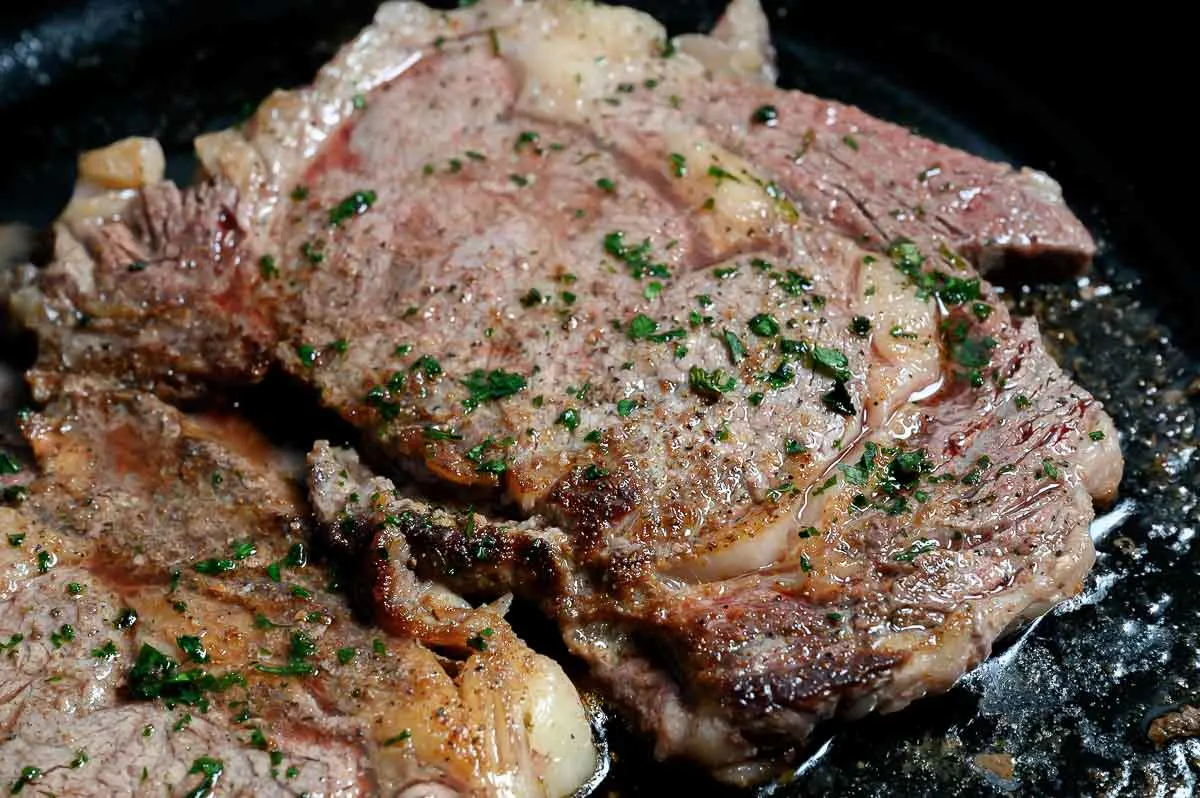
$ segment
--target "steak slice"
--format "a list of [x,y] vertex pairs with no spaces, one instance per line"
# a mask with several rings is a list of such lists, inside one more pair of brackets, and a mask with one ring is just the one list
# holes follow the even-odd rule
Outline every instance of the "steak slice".
[[[579,700],[558,667],[517,640],[495,607],[471,608],[443,588],[435,603],[446,626],[430,649],[416,636],[395,637],[365,629],[351,618],[337,595],[326,592],[332,575],[310,559],[306,511],[292,477],[300,463],[281,459],[252,431],[227,419],[184,416],[151,397],[68,380],[62,396],[45,412],[27,420],[26,431],[43,470],[21,507],[1,509],[8,540],[0,551],[3,645],[0,661],[0,776],[13,784],[35,773],[36,788],[74,795],[220,787],[232,794],[280,795],[302,792],[420,796],[569,794],[595,768],[590,731]],[[485,635],[487,650],[467,646],[471,635]]]
[[[633,10],[555,1],[536,5],[487,3],[451,15],[394,3],[303,91],[276,93],[244,129],[202,138],[197,149],[211,179],[192,190],[149,184],[116,220],[63,222],[58,234],[79,260],[60,259],[13,292],[10,305],[41,340],[34,393],[53,396],[65,367],[93,369],[169,394],[206,380],[206,352],[233,352],[209,370],[214,381],[257,378],[265,352],[362,431],[372,456],[424,480],[459,485],[465,500],[502,500],[521,524],[464,515],[464,525],[494,529],[502,557],[423,576],[462,583],[494,598],[513,588],[537,598],[616,699],[656,737],[660,756],[690,755],[731,781],[755,782],[789,761],[820,719],[896,707],[942,688],[986,654],[1003,628],[1075,591],[1090,564],[1091,497],[1111,497],[1122,469],[1111,422],[1092,398],[1063,375],[1042,348],[1035,323],[1013,319],[977,270],[1003,260],[1049,256],[1085,264],[1092,243],[1049,179],[986,162],[821,100],[771,88],[669,49],[661,26]],[[403,529],[345,495],[352,534],[326,533],[345,556],[363,556],[377,539],[430,563],[461,555],[465,530],[436,520]],[[367,562],[368,604],[405,628],[424,619],[385,608],[393,590],[402,607],[420,586]],[[184,330],[178,308],[200,308]]]

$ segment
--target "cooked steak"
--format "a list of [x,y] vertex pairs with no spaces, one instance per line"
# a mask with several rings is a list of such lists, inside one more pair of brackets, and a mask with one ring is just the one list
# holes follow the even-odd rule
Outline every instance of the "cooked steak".
[[[946,689],[1011,624],[1076,592],[1091,562],[1092,499],[1112,496],[1122,465],[1110,419],[1046,355],[1033,321],[1013,319],[978,271],[1009,260],[1087,264],[1094,246],[1050,178],[960,153],[836,104],[769,86],[758,13],[741,1],[713,39],[691,38],[679,53],[654,20],[628,9],[549,1],[543,4],[483,3],[453,14],[393,3],[304,90],[276,93],[244,128],[201,138],[197,147],[209,180],[189,190],[153,183],[111,217],[66,219],[58,225],[58,259],[12,292],[12,309],[40,338],[34,395],[53,397],[68,371],[89,370],[170,396],[258,376],[273,362],[318,390],[321,401],[362,430],[370,455],[417,478],[466,487],[465,500],[499,500],[518,521],[444,510],[393,493],[328,448],[314,453],[314,490],[329,539],[342,557],[415,556],[423,576],[496,598],[513,589],[538,600],[609,692],[655,739],[659,756],[692,756],[731,782],[756,782],[790,761],[820,719],[900,708],[926,692]],[[368,605],[406,631],[427,624],[418,605],[430,588],[379,563],[364,562]]]
[[[249,429],[224,419],[185,416],[150,397],[69,381],[65,395],[25,425],[43,472],[20,507],[0,510],[7,541],[0,549],[0,775],[15,793],[21,784],[58,794],[105,795],[195,789],[204,784],[235,794],[332,794],[562,796],[577,787],[594,768],[590,731],[578,698],[557,666],[523,646],[494,607],[471,608],[444,589],[427,601],[454,632],[396,637],[358,626],[329,587],[331,574],[310,560],[306,507],[290,478],[300,463],[282,461]],[[487,642],[472,649],[472,635]]]

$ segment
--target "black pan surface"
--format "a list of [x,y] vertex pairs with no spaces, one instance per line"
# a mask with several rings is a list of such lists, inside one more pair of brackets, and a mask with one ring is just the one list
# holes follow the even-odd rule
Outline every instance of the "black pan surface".
[[[1019,312],[1037,316],[1058,359],[1108,407],[1121,431],[1127,466],[1119,504],[1093,527],[1100,559],[1082,595],[1040,620],[945,696],[921,701],[907,711],[832,728],[791,782],[764,790],[772,795],[1190,795],[1200,774],[1200,740],[1187,738],[1158,747],[1146,735],[1152,720],[1187,703],[1200,705],[1200,559],[1196,422],[1200,393],[1200,329],[1191,306],[1200,291],[1200,270],[1182,245],[1195,203],[1187,201],[1195,163],[1189,133],[1171,108],[1192,93],[1183,68],[1184,35],[1122,12],[1120,19],[1052,22],[1006,5],[1003,18],[914,19],[899,22],[855,6],[814,14],[809,3],[769,2],[785,85],[846,101],[940,140],[991,157],[1048,169],[1064,186],[1068,200],[1103,243],[1103,252],[1089,278],[1048,285],[1010,285],[1010,299]],[[190,139],[200,131],[227,126],[246,114],[272,88],[304,83],[337,46],[371,18],[373,0],[63,0],[0,10],[0,220],[45,224],[69,194],[76,152],[131,134],[159,136],[169,155],[169,174],[185,182],[191,174]],[[613,770],[600,795],[723,794],[701,775],[685,767],[652,763],[642,745],[613,725]],[[713,22],[720,2],[641,2],[678,32]],[[17,362],[28,353],[0,340],[0,359]],[[0,787],[16,776],[0,772]]]

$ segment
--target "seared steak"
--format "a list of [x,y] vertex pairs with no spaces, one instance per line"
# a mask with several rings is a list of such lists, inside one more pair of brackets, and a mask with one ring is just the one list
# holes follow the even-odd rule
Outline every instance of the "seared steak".
[[577,697],[558,667],[517,640],[495,607],[471,608],[444,589],[425,601],[453,631],[392,637],[357,625],[330,586],[331,573],[312,562],[300,487],[286,478],[300,463],[282,461],[249,429],[224,419],[184,416],[151,397],[72,382],[46,412],[27,419],[26,430],[43,470],[19,508],[0,509],[7,541],[0,548],[0,776],[15,793],[18,783],[57,794],[105,795],[188,790],[207,783],[231,794],[332,794],[561,796],[578,786],[595,767],[588,724]]
[[[1011,259],[1085,266],[1094,246],[1048,176],[979,160],[831,102],[773,88],[754,4],[738,2],[715,39],[689,39],[680,53],[653,19],[628,9],[552,1],[540,4],[484,3],[454,14],[393,3],[306,88],[272,96],[245,128],[201,138],[197,146],[209,180],[192,189],[150,184],[112,219],[69,218],[58,225],[58,259],[13,292],[11,308],[40,338],[34,395],[53,397],[67,371],[90,370],[169,396],[259,376],[273,362],[318,390],[322,402],[361,429],[371,455],[418,478],[467,487],[466,498],[504,501],[518,521],[443,510],[396,496],[341,453],[315,451],[313,485],[327,537],[343,557],[416,556],[422,575],[492,598],[516,589],[537,600],[616,701],[655,738],[660,756],[691,756],[732,782],[756,782],[790,761],[820,719],[900,708],[924,693],[946,689],[1009,625],[1076,592],[1091,562],[1092,499],[1113,495],[1122,465],[1110,419],[1046,355],[1033,322],[1013,319],[978,271]],[[407,631],[428,623],[411,605],[427,588],[379,562],[364,562],[368,604]]]

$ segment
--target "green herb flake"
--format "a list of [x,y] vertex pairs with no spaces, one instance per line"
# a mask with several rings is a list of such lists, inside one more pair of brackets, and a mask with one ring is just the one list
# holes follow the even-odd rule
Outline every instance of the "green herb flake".
[[617,402],[617,412],[619,417],[629,417],[637,405],[636,401],[632,399],[622,399]]
[[713,399],[717,398],[722,394],[733,390],[737,385],[735,377],[726,373],[722,368],[711,370],[706,370],[698,366],[693,366],[689,371],[689,385],[694,392],[706,398]]
[[669,279],[671,275],[666,264],[651,260],[652,248],[649,238],[635,246],[628,246],[624,240],[624,232],[614,231],[604,235],[603,244],[604,251],[625,265],[631,276],[639,280],[646,276],[662,279]]
[[389,747],[411,739],[412,735],[411,731],[409,729],[405,729],[398,734],[388,738],[383,741],[384,747]]
[[37,782],[43,776],[43,772],[40,768],[32,766],[28,766],[22,768],[17,779],[12,784],[9,791],[11,795],[15,795],[19,794],[23,791],[24,787]]
[[350,647],[343,648],[339,648],[336,653],[339,664],[343,665],[347,665],[354,659],[357,654],[357,649]]
[[726,329],[722,331],[721,338],[725,344],[731,360],[734,365],[738,364],[747,357],[747,350],[743,343],[732,331]]
[[435,441],[458,441],[463,440],[463,436],[454,431],[452,428],[443,428],[435,426],[425,426],[423,429],[423,434],[426,440]]
[[187,656],[190,661],[201,664],[209,662],[209,656],[201,638],[197,636],[181,635],[176,638],[176,644]]
[[57,630],[52,632],[50,636],[50,641],[55,649],[60,649],[65,643],[72,642],[75,638],[75,631],[73,626],[69,624],[64,624]]
[[803,446],[798,440],[789,438],[785,441],[784,448],[785,454],[789,456],[796,456],[808,452],[807,447]]
[[568,408],[561,413],[556,420],[556,423],[567,428],[568,431],[573,431],[580,425],[580,415],[578,410],[573,408]]
[[41,574],[45,574],[58,563],[57,556],[51,552],[44,550],[40,550],[36,556],[38,572]]
[[676,178],[685,177],[688,173],[688,169],[686,159],[684,155],[677,153],[672,153],[668,156],[671,172]]
[[1106,435],[1102,430],[1095,430],[1088,433],[1088,437],[1093,441],[1097,442],[1105,439]]
[[202,775],[201,783],[185,794],[184,798],[208,798],[214,794],[216,786],[225,769],[221,760],[206,756],[202,756],[194,760],[188,771],[188,775]]
[[583,478],[592,481],[598,480],[608,476],[610,472],[607,468],[602,467],[595,464],[590,464],[583,469],[582,474]]
[[607,193],[614,193],[616,190],[616,185],[612,179],[604,177],[597,180],[596,184],[598,188]]
[[363,214],[372,207],[377,198],[376,192],[372,190],[360,190],[349,195],[329,211],[329,223],[335,227],[350,219]]
[[760,337],[771,337],[777,335],[780,329],[778,321],[768,314],[757,314],[751,318],[748,324],[749,329],[756,335]]
[[303,366],[310,368],[314,366],[317,360],[317,349],[313,346],[305,344],[301,344],[296,347],[296,352]]
[[856,139],[852,135],[847,134],[842,137],[843,143],[851,149],[855,151],[859,151],[859,145]]
[[831,377],[839,382],[846,382],[852,377],[848,369],[848,360],[845,354],[835,349],[823,347],[814,347],[812,351],[814,369]]
[[496,401],[516,394],[527,386],[527,380],[518,374],[499,369],[488,371],[476,369],[460,382],[468,389],[469,395],[462,403],[468,414],[485,402]]
[[775,127],[778,123],[778,119],[779,115],[776,107],[772,105],[764,105],[759,107],[751,114],[751,124],[769,127]]

